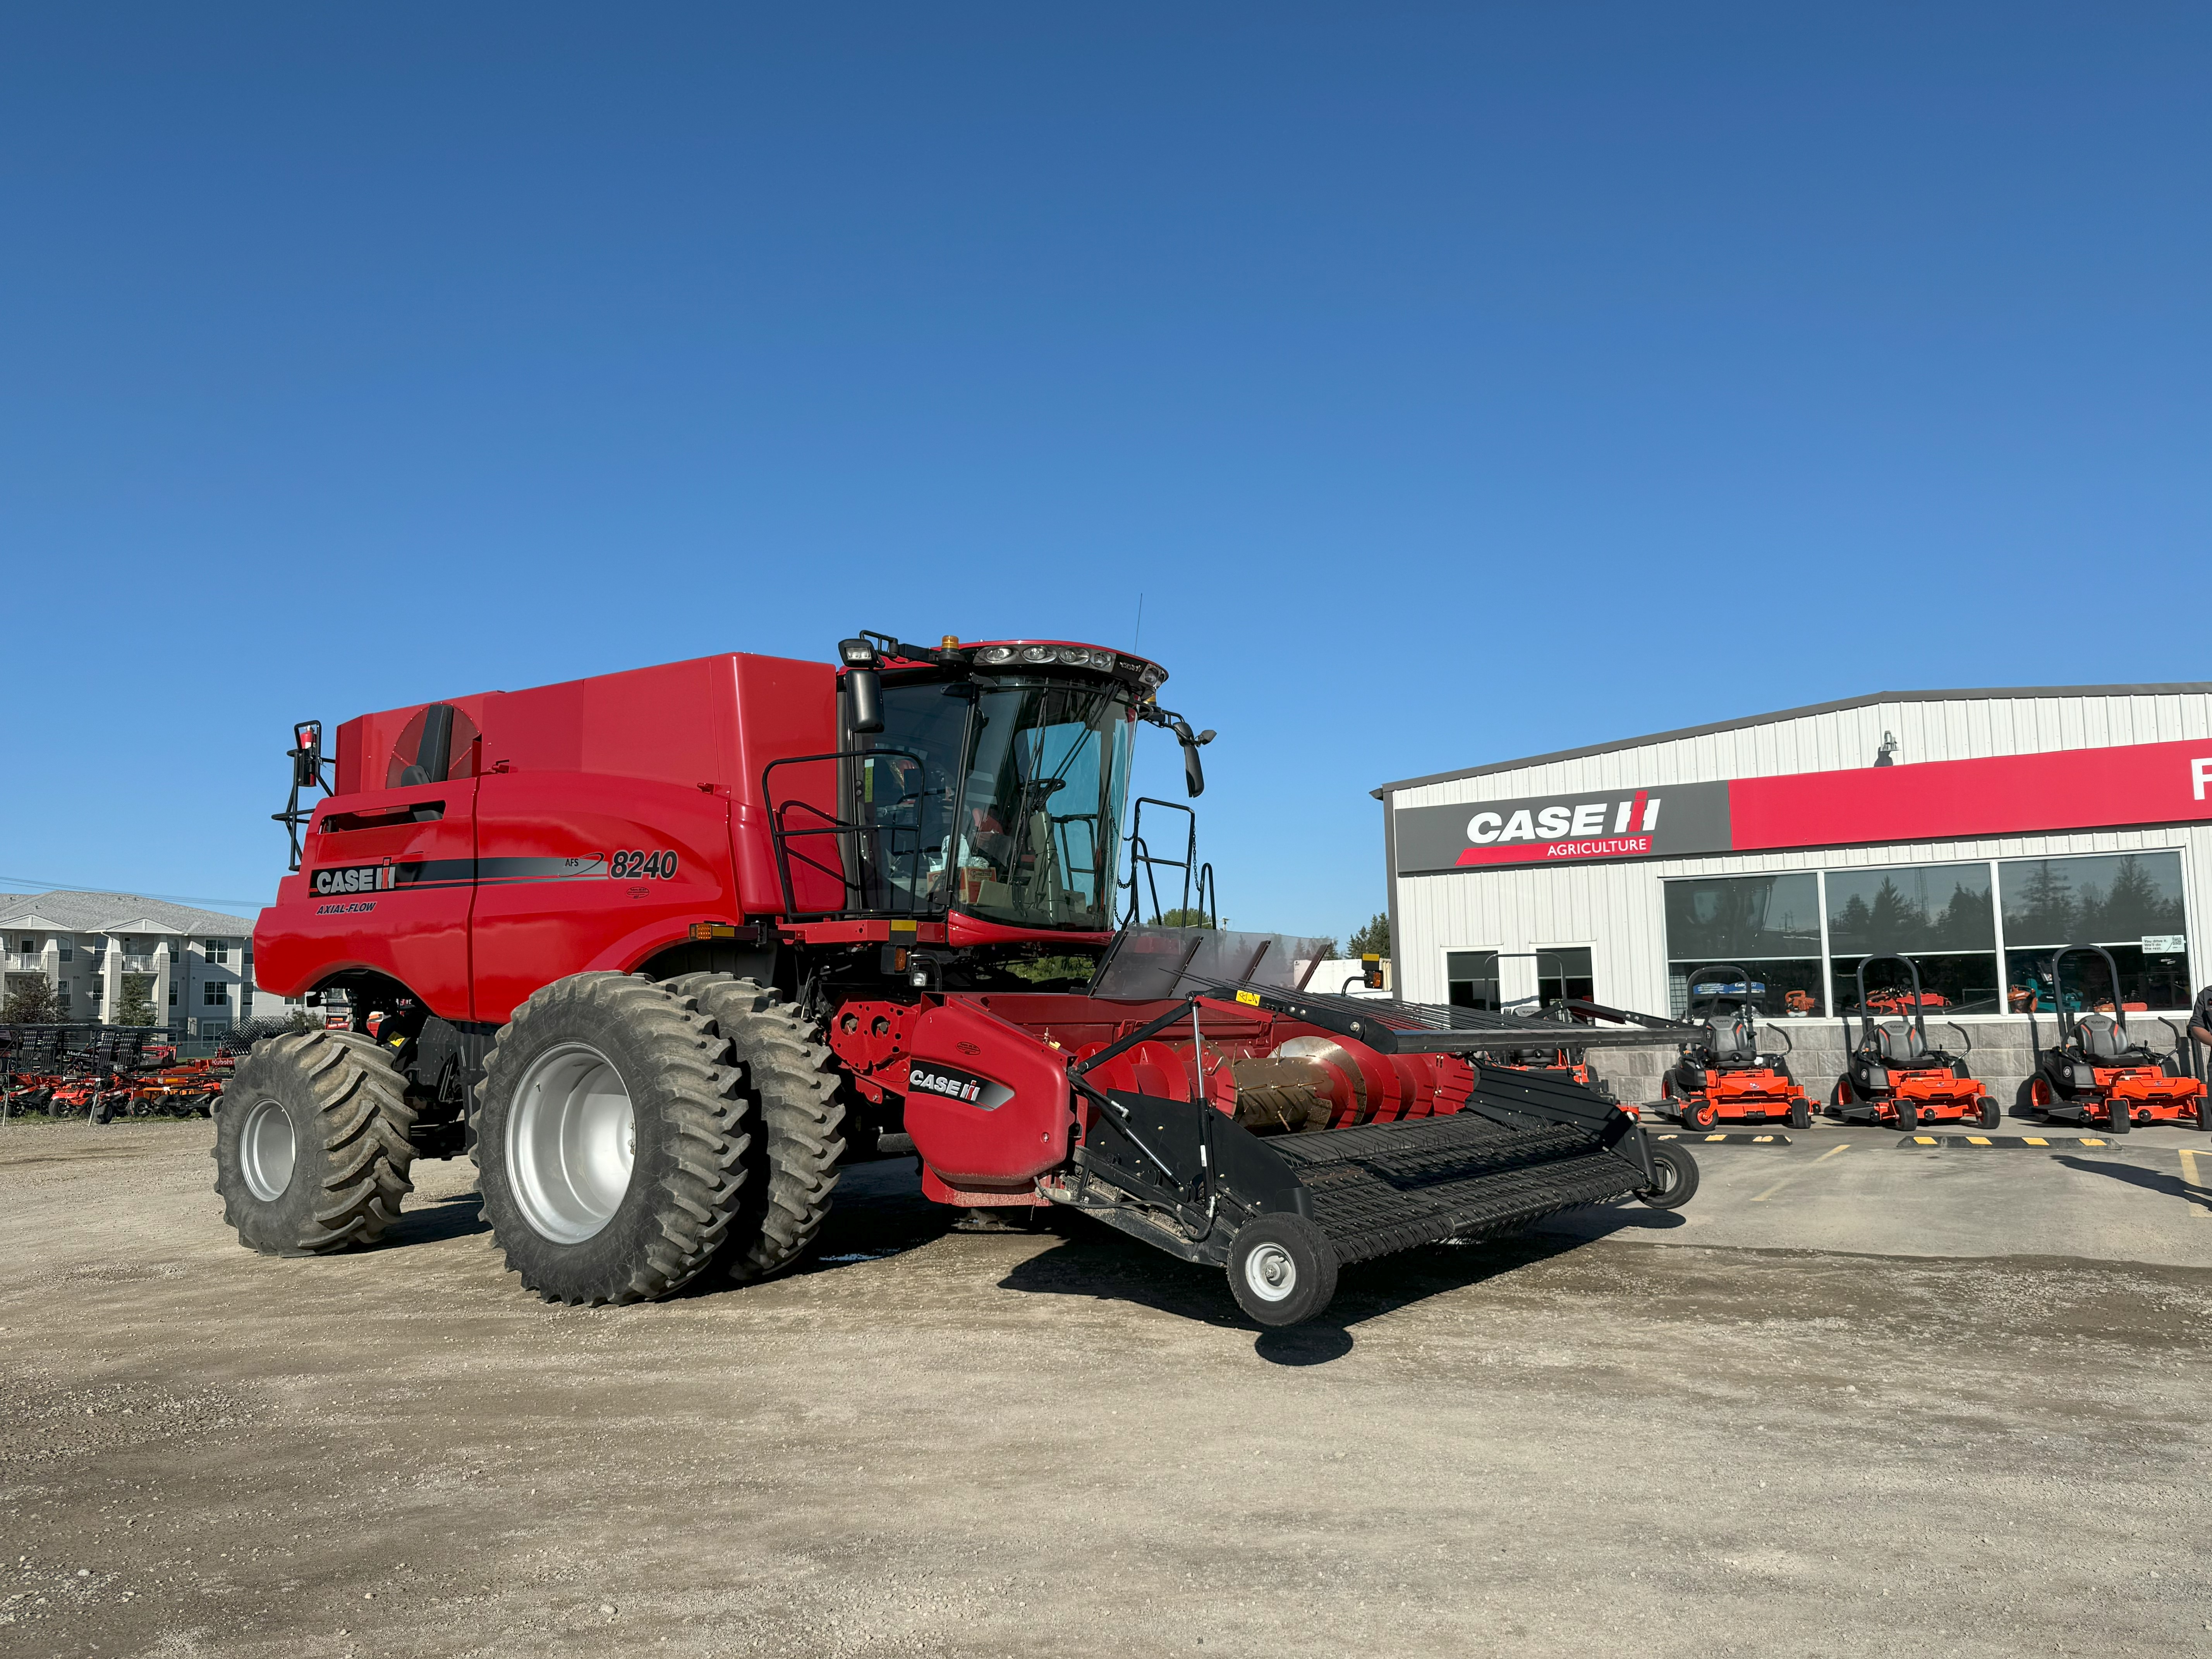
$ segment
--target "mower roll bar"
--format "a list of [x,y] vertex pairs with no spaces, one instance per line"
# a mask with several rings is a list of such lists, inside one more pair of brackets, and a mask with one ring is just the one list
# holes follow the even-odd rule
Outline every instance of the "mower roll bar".
[[2052,956],[2052,989],[2059,1034],[2059,1046],[2063,1048],[2075,1041],[2079,1024],[2079,1015],[2066,1006],[2062,973],[2063,960],[2069,954],[2094,952],[2103,957],[2107,968],[2118,1048],[2124,1050],[2133,1046],[2129,1040],[2124,994],[2119,983],[2117,963],[2110,951],[2102,945],[2072,945],[2061,947]]
[[[1700,980],[1713,975],[1724,974],[1729,976],[1720,979],[1720,985],[1723,988],[1740,978],[1745,987],[1742,1007],[1756,1018],[1756,1011],[1751,1005],[1752,976],[1748,969],[1734,963],[1720,963],[1703,965],[1686,976],[1685,1013],[1693,1015],[1698,1005],[1696,988]],[[1717,1011],[1720,1006],[1720,998],[1727,994],[1724,988],[1715,993],[1710,1001]],[[1687,1023],[1694,1025],[1704,1022],[1692,1018]]]
[[1903,963],[1910,975],[1912,1000],[1912,1022],[1916,1054],[1930,1053],[1927,1043],[1922,983],[1914,959],[1896,952],[1867,957],[1859,963],[1856,976],[1858,996],[1859,1041],[1856,1047],[1863,1047],[1871,1041],[1875,1025],[1868,1001],[1866,971],[1869,965],[1876,961]]

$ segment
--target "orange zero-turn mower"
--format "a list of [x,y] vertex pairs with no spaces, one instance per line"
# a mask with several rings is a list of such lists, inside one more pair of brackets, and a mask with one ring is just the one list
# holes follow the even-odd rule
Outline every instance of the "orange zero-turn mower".
[[1697,1033],[1681,1045],[1680,1056],[1661,1079],[1661,1098],[1686,1129],[1709,1132],[1722,1123],[1785,1123],[1798,1129],[1810,1126],[1811,1114],[1805,1089],[1792,1078],[1785,1055],[1760,1052],[1749,971],[1735,964],[1708,964],[1691,974],[1686,1017]]
[[[2051,1049],[2038,1048],[2037,1069],[2029,1084],[2030,1105],[2038,1121],[2069,1122],[2122,1134],[2135,1126],[2185,1121],[2202,1130],[2212,1127],[2205,1083],[2186,1074],[2178,1053],[2160,1056],[2130,1037],[2115,962],[2107,949],[2099,945],[2069,945],[2052,957],[2052,988],[2059,1042]],[[2077,1013],[2068,1007],[2062,969],[2067,955],[2093,953],[2104,957],[2112,992],[2112,1012]]]
[[[1859,964],[1856,975],[1860,1029],[1834,1092],[1828,1115],[1845,1121],[1890,1126],[1907,1133],[1936,1122],[1971,1121],[1984,1129],[1996,1129],[2002,1122],[2002,1109],[1970,1071],[1965,1059],[1929,1045],[1923,1009],[1934,997],[1923,992],[1916,963],[1901,954],[1869,957]],[[1910,994],[1869,994],[1866,968],[1876,961],[1903,963],[1911,978]],[[1877,1022],[1876,1012],[1909,1009],[1909,1014],[1893,1022]]]

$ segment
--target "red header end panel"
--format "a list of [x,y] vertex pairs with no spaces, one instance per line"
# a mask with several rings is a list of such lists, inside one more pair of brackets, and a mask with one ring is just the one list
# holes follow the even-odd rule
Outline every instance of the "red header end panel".
[[908,1067],[904,1124],[926,1165],[952,1187],[1025,1187],[1037,1176],[1066,1161],[1073,1123],[1065,1054],[1047,1046],[1035,1035],[956,997],[921,1016],[916,1024]]

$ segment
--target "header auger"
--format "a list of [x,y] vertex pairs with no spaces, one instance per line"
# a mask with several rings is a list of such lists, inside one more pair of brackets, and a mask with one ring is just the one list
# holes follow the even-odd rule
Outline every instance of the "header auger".
[[[1565,1073],[1492,1065],[1484,1056],[1559,1041],[1524,1021],[1304,989],[1321,942],[1143,924],[1135,885],[1167,862],[1210,909],[1211,870],[1122,843],[1134,729],[1156,725],[1176,738],[1194,798],[1206,732],[1158,706],[1165,671],[1127,652],[1060,641],[912,644],[868,633],[842,642],[835,665],[738,654],[366,714],[339,726],[327,760],[314,722],[297,729],[287,828],[305,837],[255,936],[260,982],[276,993],[345,1006],[350,1028],[265,1039],[240,1065],[218,1113],[218,1188],[244,1243],[274,1254],[318,1254],[374,1240],[398,1213],[414,1158],[473,1156],[493,1236],[526,1286],[552,1302],[600,1304],[663,1296],[707,1273],[750,1281],[792,1266],[817,1235],[846,1157],[912,1145],[928,1197],[954,1207],[1077,1210],[1185,1259],[1223,1266],[1239,1303],[1261,1323],[1291,1324],[1327,1305],[1340,1265],[1632,1194],[1670,1208],[1695,1192],[1696,1164]],[[1604,1031],[1577,1044],[1653,1039]]]

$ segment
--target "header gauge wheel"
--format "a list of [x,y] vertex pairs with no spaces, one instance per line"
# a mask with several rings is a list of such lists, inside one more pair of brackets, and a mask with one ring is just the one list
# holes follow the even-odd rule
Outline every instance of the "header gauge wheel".
[[1270,1213],[1249,1222],[1237,1232],[1231,1246],[1226,1270],[1232,1292],[1243,1312],[1265,1327],[1286,1327],[1310,1319],[1327,1309],[1336,1291],[1339,1265],[1334,1247],[1315,1222],[1295,1213]]

